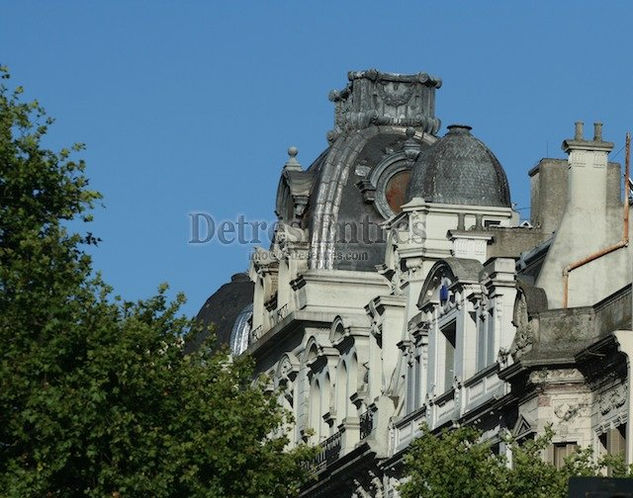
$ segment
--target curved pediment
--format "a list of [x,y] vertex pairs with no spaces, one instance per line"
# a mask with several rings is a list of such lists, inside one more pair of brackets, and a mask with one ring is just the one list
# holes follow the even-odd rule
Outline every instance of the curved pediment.
[[292,381],[294,380],[299,370],[300,364],[299,359],[292,353],[289,352],[284,354],[281,358],[278,363],[275,377],[278,383],[281,379],[286,379]]
[[450,298],[450,290],[454,284],[458,283],[467,284],[478,283],[484,266],[477,260],[457,258],[447,258],[437,262],[431,269],[428,274],[420,293],[417,305],[420,310],[428,303],[439,303]]

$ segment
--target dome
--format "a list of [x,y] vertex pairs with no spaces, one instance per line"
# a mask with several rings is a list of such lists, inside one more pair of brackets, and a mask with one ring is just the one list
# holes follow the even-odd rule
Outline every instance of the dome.
[[[223,285],[207,299],[195,318],[195,324],[206,329],[192,336],[185,346],[185,353],[196,351],[209,334],[205,327],[211,326],[218,345],[231,345],[232,336],[236,322],[247,305],[253,302],[254,284],[245,273],[239,273],[231,276],[231,281]],[[236,344],[240,341],[235,338]]]
[[407,202],[416,197],[422,197],[426,202],[464,205],[507,207],[511,206],[508,182],[504,171],[498,160],[485,144],[470,133],[471,127],[463,125],[451,125],[447,134],[430,147],[422,151],[416,161],[406,195]]

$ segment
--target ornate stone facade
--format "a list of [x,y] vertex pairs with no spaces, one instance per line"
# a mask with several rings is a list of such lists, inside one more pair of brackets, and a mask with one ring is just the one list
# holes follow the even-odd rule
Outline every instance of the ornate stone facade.
[[[546,159],[530,172],[534,206],[532,223],[521,223],[511,206],[505,172],[494,155],[463,126],[453,127],[446,137],[437,136],[441,124],[435,116],[435,93],[442,81],[427,75],[393,75],[372,70],[349,73],[349,86],[329,96],[335,104],[335,123],[326,151],[304,170],[293,147],[281,172],[276,207],[279,224],[271,249],[258,249],[248,271],[255,288],[249,324],[236,327],[233,334],[248,334],[248,354],[254,355],[258,371],[270,375],[284,405],[295,414],[296,424],[290,431],[292,442],[320,443],[319,480],[303,491],[306,496],[394,497],[402,474],[402,456],[424,422],[433,430],[465,424],[477,425],[498,451],[505,451],[501,436],[508,431],[521,438],[532,437],[551,424],[556,434],[552,447],[542,456],[556,462],[562,452],[576,446],[591,446],[600,452],[622,451],[633,462],[630,416],[631,292],[629,247],[625,244],[577,267],[568,282],[569,307],[563,307],[563,268],[620,239],[628,207],[620,198],[619,166],[606,160],[612,144],[603,141],[599,125],[593,140],[584,140],[581,130],[563,145],[569,161]],[[550,191],[566,191],[565,210],[550,213],[544,201]],[[581,201],[583,214],[591,210],[591,224],[583,223],[575,209]],[[435,181],[429,171],[451,175],[451,182]]]

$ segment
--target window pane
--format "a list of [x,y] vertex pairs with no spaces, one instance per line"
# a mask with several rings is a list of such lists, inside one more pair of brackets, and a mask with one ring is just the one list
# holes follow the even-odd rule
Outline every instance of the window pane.
[[486,357],[487,359],[486,350],[487,345],[486,330],[486,321],[480,316],[478,320],[477,339],[477,371],[482,370],[486,365]]
[[449,390],[452,386],[454,375],[455,354],[456,334],[455,322],[453,322],[442,331],[445,345],[445,353],[444,357],[445,361],[444,378],[444,391]]
[[406,409],[407,413],[413,411],[414,395],[414,375],[412,366],[410,365],[407,371],[407,384],[406,405]]
[[487,354],[486,361],[486,366],[490,365],[494,363],[496,354],[495,347],[495,337],[494,318],[494,314],[491,309],[487,317],[487,345],[486,350]]
[[559,469],[563,467],[565,462],[564,461],[565,459],[576,451],[578,447],[575,442],[568,443],[567,441],[562,443],[555,443],[553,449],[553,464]]
[[414,380],[415,378],[414,387],[415,394],[414,397],[414,409],[417,409],[421,404],[421,367],[420,356],[416,356],[414,364],[415,373]]

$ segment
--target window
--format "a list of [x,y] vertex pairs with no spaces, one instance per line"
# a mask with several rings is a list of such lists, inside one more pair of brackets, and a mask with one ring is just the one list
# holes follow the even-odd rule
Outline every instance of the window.
[[[626,424],[622,424],[615,428],[609,430],[605,433],[599,436],[599,440],[602,446],[603,452],[609,455],[620,456],[625,457],[626,445]],[[611,469],[608,469],[608,475],[611,476]]]
[[626,423],[608,431],[600,436],[599,439],[604,451],[610,455],[625,455],[626,439]]
[[578,450],[578,446],[576,442],[560,442],[558,443],[554,443],[552,449],[552,463],[555,467],[559,469],[563,467],[565,458],[566,458]]
[[487,317],[487,335],[486,358],[486,366],[491,365],[495,360],[495,339],[494,314],[491,308]]
[[443,390],[448,391],[452,386],[455,373],[455,359],[456,337],[456,325],[454,321],[442,330],[442,334],[444,339],[444,362],[443,385]]
[[414,410],[414,393],[415,389],[414,382],[414,365],[411,363],[409,363],[407,373],[407,382],[406,405],[406,410],[408,414]]
[[477,329],[477,372],[494,363],[495,361],[495,337],[494,316],[493,309],[480,315],[478,320]]
[[421,381],[421,362],[420,355],[416,355],[413,361],[409,363],[407,373],[407,383],[406,406],[407,413],[410,413],[421,406],[421,394],[422,390]]
[[415,357],[414,367],[415,375],[414,380],[415,388],[414,407],[417,408],[421,406],[421,395],[422,391],[421,380],[421,367],[420,354]]
[[478,372],[486,367],[486,355],[487,335],[486,322],[480,314],[477,324],[477,362],[476,366]]
[[401,207],[405,200],[405,196],[410,178],[410,170],[402,170],[391,176],[387,183],[385,190],[385,196],[387,203],[395,215],[396,214],[400,213],[402,209]]
[[309,418],[310,422],[309,427],[314,433],[312,437],[314,442],[318,443],[320,439],[321,420],[320,415],[321,391],[319,381],[315,380],[312,384],[310,389]]

